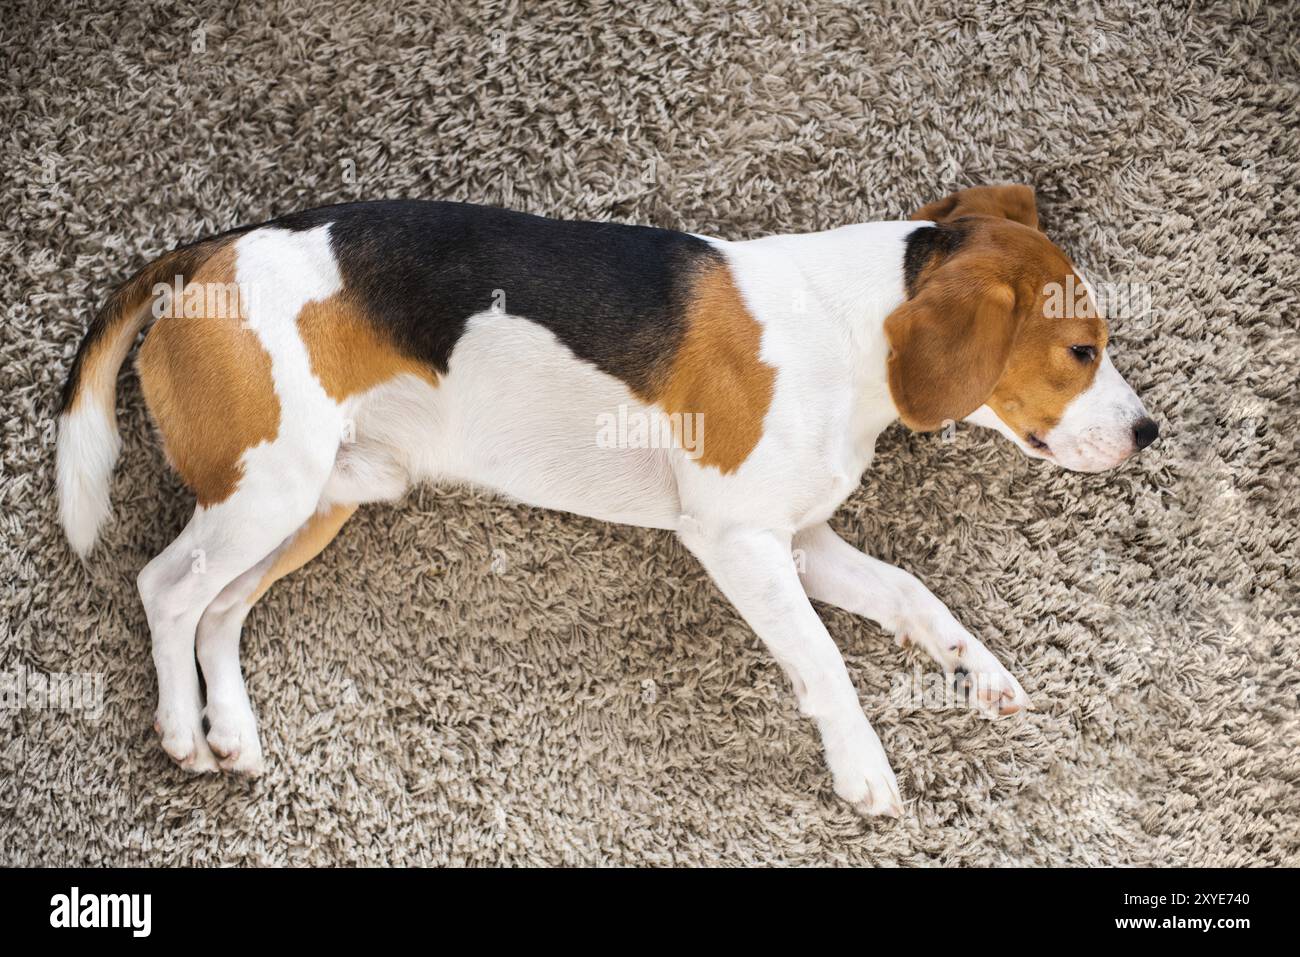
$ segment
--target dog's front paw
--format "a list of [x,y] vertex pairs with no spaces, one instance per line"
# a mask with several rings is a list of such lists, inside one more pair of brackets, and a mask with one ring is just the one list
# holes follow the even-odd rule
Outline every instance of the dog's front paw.
[[1032,707],[1029,697],[1017,681],[985,646],[949,615],[945,614],[930,622],[912,624],[899,633],[898,640],[903,647],[914,641],[939,663],[965,701],[984,716],[991,718],[1006,717]]
[[241,707],[220,705],[209,702],[205,713],[209,723],[209,729],[206,739],[222,770],[252,776],[260,775],[264,770],[264,762],[255,720],[251,710],[246,704]]
[[874,769],[844,777],[836,776],[834,788],[835,793],[849,804],[859,814],[865,817],[883,816],[898,818],[902,816],[902,802],[893,770],[886,765],[881,769]]
[[987,652],[988,660],[973,668],[958,668],[954,675],[955,687],[969,705],[987,718],[994,719],[1010,716],[1032,707],[1028,696],[1015,678]]
[[856,812],[865,817],[880,816],[901,818],[903,806],[896,779],[877,736],[868,724],[865,733],[853,736],[834,749],[828,748],[827,757],[833,777],[835,793],[853,807]]

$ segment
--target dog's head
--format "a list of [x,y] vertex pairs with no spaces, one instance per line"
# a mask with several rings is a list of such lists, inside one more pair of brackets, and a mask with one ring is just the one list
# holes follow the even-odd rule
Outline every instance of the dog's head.
[[1000,431],[1031,456],[1050,460],[1075,471],[1100,471],[1114,467],[1156,439],[1158,429],[1138,397],[1112,364],[1107,352],[1108,328],[1087,285],[1066,255],[1040,231],[1033,191],[1027,185],[970,188],[921,208],[912,218],[937,224],[909,236],[905,267],[908,299],[886,318],[885,331],[890,346],[888,381],[894,403],[906,426],[925,432],[962,419]]

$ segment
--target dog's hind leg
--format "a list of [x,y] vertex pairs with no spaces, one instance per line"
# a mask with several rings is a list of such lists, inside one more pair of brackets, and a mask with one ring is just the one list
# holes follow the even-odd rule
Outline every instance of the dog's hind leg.
[[[165,751],[190,771],[216,770],[217,762],[206,740],[195,655],[197,626],[204,612],[226,587],[273,552],[313,516],[333,468],[342,436],[345,412],[315,385],[294,321],[314,273],[270,242],[250,258],[237,250],[250,236],[213,254],[186,280],[203,315],[165,315],[152,326],[140,350],[138,363],[144,396],[170,460],[199,501],[194,516],[178,538],[140,572],[138,584],[150,627],[159,688],[157,726]],[[246,287],[265,291],[247,320],[240,318],[246,304],[234,291]],[[224,304],[214,292],[225,289]]]
[[241,628],[251,608],[274,582],[304,565],[324,549],[355,511],[356,505],[332,505],[316,512],[276,549],[225,587],[204,612],[197,629],[197,654],[206,684],[205,716],[209,726],[206,739],[222,770],[255,775],[263,771],[263,760],[256,722],[242,676],[239,655]]
[[218,765],[204,734],[195,652],[196,632],[204,612],[225,588],[274,551],[312,517],[332,464],[319,456],[294,454],[277,444],[257,450],[266,455],[250,455],[239,490],[222,502],[199,507],[179,537],[139,573],[138,584],[150,626],[159,688],[157,726],[165,751],[183,767],[196,772],[215,770]]

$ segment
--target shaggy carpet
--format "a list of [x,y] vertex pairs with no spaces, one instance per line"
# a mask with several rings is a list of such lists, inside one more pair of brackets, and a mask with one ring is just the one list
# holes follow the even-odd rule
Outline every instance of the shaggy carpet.
[[[2,631],[0,635],[0,864],[1157,864],[1298,864],[1297,412],[1300,214],[1300,21],[1295,4],[1104,2],[1073,11],[1053,2],[897,3],[642,4],[276,0],[253,4],[11,2],[0,22],[0,266],[5,320],[0,328]],[[277,586],[250,616],[242,653],[270,767],[263,779],[189,778],[166,759],[151,729],[156,684],[134,574],[180,530],[191,506],[153,441],[133,372],[123,376],[119,405],[125,448],[113,488],[116,516],[88,565],[75,559],[55,523],[51,423],[58,390],[93,306],[136,267],[182,240],[297,209],[357,198],[455,198],[562,216],[658,224],[735,238],[899,217],[961,185],[1012,181],[1037,187],[1045,228],[1093,277],[1149,292],[1150,305],[1112,323],[1115,359],[1164,426],[1160,442],[1113,474],[1077,475],[1029,460],[991,433],[885,434],[876,466],[832,523],[854,544],[916,573],[1018,675],[1038,710],[993,724],[960,710],[909,706],[889,693],[925,664],[867,622],[824,608],[908,802],[904,820],[863,822],[835,799],[813,726],[799,716],[783,674],[673,536],[521,508],[474,491],[421,489],[398,506],[365,508],[320,559]],[[87,697],[44,694],[62,675],[82,677]]]

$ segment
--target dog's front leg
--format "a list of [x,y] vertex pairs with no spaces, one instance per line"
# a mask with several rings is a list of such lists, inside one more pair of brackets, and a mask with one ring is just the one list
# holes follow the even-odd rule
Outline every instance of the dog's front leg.
[[682,539],[785,670],[794,687],[801,712],[817,721],[836,792],[862,814],[900,816],[901,804],[896,780],[879,740],[863,712],[842,657],[804,593],[792,560],[790,536],[775,532],[746,529],[708,530],[695,528],[681,533]]
[[861,553],[836,535],[825,522],[800,532],[793,538],[803,585],[808,596],[870,619],[895,635],[901,646],[914,641],[943,667],[944,671],[968,687],[968,700],[988,717],[1008,716],[1030,706],[1023,688],[994,655],[956,620],[945,605],[911,574]]

